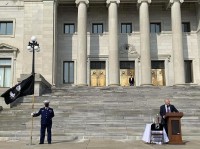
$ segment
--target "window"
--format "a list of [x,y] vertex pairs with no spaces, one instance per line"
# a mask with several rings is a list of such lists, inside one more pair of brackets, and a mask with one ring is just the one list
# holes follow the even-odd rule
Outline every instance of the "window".
[[75,31],[75,24],[71,23],[69,24],[64,24],[64,33],[67,34],[73,34]]
[[96,34],[100,34],[103,33],[103,24],[101,23],[96,23],[92,24],[92,33]]
[[74,62],[70,61],[71,62],[64,62],[64,66],[63,64],[64,70],[63,71],[64,73],[63,78],[63,82],[69,84],[74,83]]
[[150,33],[160,33],[161,31],[161,23],[150,23]]
[[0,59],[0,87],[10,87],[11,79],[11,59]]
[[185,67],[185,83],[193,83],[193,73],[192,64],[192,60],[186,60],[184,61]]
[[135,68],[135,64],[134,61],[120,61],[120,69],[134,69]]
[[190,32],[191,31],[190,26],[190,22],[183,22],[182,25],[182,31],[185,32]]
[[90,66],[91,69],[105,69],[105,62],[103,61],[91,61]]
[[164,62],[165,61],[151,61],[151,69],[165,69]]
[[0,21],[0,35],[13,35],[13,22],[11,21]]
[[121,33],[132,33],[132,23],[121,23]]

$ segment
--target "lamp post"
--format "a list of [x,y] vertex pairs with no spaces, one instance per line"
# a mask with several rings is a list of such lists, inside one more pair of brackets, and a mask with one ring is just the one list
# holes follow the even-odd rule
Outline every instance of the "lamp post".
[[[32,36],[31,38],[31,42],[30,40],[27,47],[27,51],[28,50],[31,52],[33,52],[32,63],[32,74],[34,78],[34,82],[35,81],[35,49],[38,53],[40,51],[39,44],[39,42],[38,44],[35,36]],[[31,132],[30,141],[30,145],[34,145],[32,143],[32,137],[33,123],[33,116],[32,118],[32,123]],[[34,110],[34,103],[35,99],[34,94],[36,92],[33,92],[32,107],[33,112]],[[35,83],[34,83],[33,87],[35,90],[34,85],[35,87]]]
[[32,75],[36,76],[35,75],[35,49],[38,53],[40,51],[39,44],[39,42],[38,44],[35,36],[32,36],[31,38],[31,42],[30,40],[27,47],[27,51],[28,50],[31,52],[33,52],[32,63]]

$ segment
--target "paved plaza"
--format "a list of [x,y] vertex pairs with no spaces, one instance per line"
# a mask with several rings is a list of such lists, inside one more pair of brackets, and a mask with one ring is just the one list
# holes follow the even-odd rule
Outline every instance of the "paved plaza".
[[39,145],[38,142],[34,142],[33,140],[33,145],[29,145],[31,144],[29,142],[19,141],[11,141],[7,142],[3,141],[0,142],[0,149],[199,149],[200,143],[200,141],[196,140],[188,141],[184,141],[184,144],[182,145],[175,145],[165,144],[161,145],[151,144],[147,144],[141,141],[121,141],[105,140],[95,139],[93,140],[88,140],[62,141],[55,141],[51,144],[50,145],[48,144]]

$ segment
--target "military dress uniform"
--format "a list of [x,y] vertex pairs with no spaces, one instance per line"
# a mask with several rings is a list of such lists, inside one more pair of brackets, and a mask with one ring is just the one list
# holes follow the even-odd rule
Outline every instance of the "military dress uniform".
[[40,144],[44,144],[45,134],[46,128],[47,130],[47,138],[48,144],[51,144],[51,133],[52,123],[52,119],[54,116],[54,112],[52,108],[48,107],[44,107],[40,109],[38,113],[34,113],[33,116],[34,117],[40,116],[41,114],[41,123],[40,138]]

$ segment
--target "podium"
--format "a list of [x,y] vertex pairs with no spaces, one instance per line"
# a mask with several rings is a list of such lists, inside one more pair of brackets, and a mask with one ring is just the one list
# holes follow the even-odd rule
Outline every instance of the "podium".
[[183,115],[183,113],[181,112],[173,113],[173,112],[171,113],[166,113],[166,116],[168,128],[168,132],[169,144],[183,144],[182,138],[181,127],[181,121],[180,121]]

